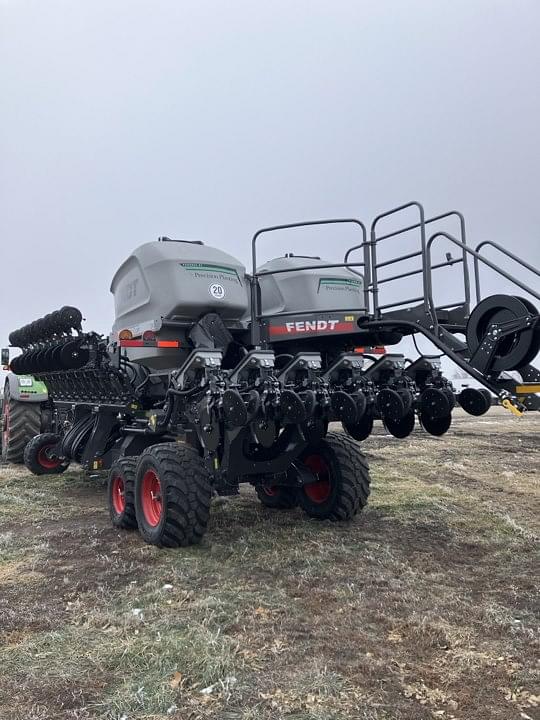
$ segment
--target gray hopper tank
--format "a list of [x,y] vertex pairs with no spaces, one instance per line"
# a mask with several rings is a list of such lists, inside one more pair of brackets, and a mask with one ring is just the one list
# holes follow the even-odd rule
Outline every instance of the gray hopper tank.
[[[362,308],[364,303],[363,292],[363,277],[345,268],[328,268],[316,270],[301,270],[260,277],[260,282],[263,313],[272,315],[290,311],[300,314],[312,309],[324,312],[347,308],[354,310]],[[259,272],[272,271],[300,267],[314,267],[327,264],[327,260],[290,255],[273,259],[258,268]]]
[[[180,328],[161,328],[162,319],[185,322],[188,327],[207,312],[218,312],[228,327],[239,327],[241,318],[247,315],[248,299],[244,266],[234,257],[218,249],[195,242],[165,240],[147,243],[137,248],[119,268],[113,278],[110,289],[114,296],[115,314],[112,336],[113,341],[121,330],[128,329],[138,338],[146,330],[159,331],[159,339],[181,339],[185,332]],[[184,350],[177,352],[168,348],[130,348],[128,352],[130,359],[157,369],[178,366],[182,355],[187,352],[184,342]]]

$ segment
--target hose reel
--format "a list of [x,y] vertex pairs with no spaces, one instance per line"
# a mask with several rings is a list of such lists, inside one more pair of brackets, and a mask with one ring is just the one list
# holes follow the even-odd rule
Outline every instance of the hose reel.
[[531,363],[540,350],[540,328],[538,324],[538,311],[531,301],[521,297],[499,294],[483,299],[472,311],[467,324],[466,333],[467,344],[471,355],[470,361],[472,366],[484,373],[516,370]]

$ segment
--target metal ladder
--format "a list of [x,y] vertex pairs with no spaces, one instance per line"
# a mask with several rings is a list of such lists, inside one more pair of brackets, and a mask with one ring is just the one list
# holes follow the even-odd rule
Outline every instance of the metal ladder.
[[[412,201],[377,215],[370,225],[370,240],[349,248],[344,256],[344,263],[349,262],[351,254],[367,244],[369,248],[369,273],[366,273],[366,284],[370,298],[370,313],[374,319],[383,316],[383,311],[420,302],[426,314],[432,315],[433,323],[437,326],[440,311],[456,308],[463,308],[465,315],[469,315],[471,307],[471,290],[469,258],[473,258],[473,271],[476,303],[481,301],[480,282],[480,263],[484,264],[540,301],[540,294],[481,254],[481,249],[485,246],[493,247],[506,256],[540,277],[540,271],[519,257],[491,240],[482,241],[474,250],[467,245],[465,221],[464,216],[458,211],[451,211],[431,217],[427,219],[423,205],[417,201]],[[433,297],[433,270],[452,266],[457,264],[462,264],[464,296],[462,300],[437,306]],[[418,274],[422,274],[422,294],[391,303],[380,304],[380,286],[400,279]],[[379,263],[377,256],[379,242],[405,234],[416,229],[420,230],[420,249],[409,253],[401,254]],[[411,208],[417,208],[419,221],[383,234],[378,234],[379,225],[383,220],[405,211]],[[444,238],[460,248],[460,257],[454,259],[448,252],[446,261],[432,264],[432,245],[438,238]],[[421,266],[416,269],[381,278],[378,273],[382,269],[416,257],[421,257]],[[445,231],[434,232],[428,239],[426,226],[449,218],[457,218],[459,225],[457,237]]]

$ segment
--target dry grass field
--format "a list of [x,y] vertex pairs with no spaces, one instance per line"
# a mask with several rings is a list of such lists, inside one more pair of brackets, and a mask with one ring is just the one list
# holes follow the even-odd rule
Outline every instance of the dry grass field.
[[540,718],[539,661],[539,498],[540,416],[533,414],[518,420],[498,408],[478,420],[457,412],[450,432],[439,440],[418,431],[402,442],[386,436],[381,428],[363,445],[372,467],[373,487],[369,508],[351,524],[339,525],[308,520],[299,510],[272,511],[262,507],[250,487],[236,498],[215,501],[208,535],[200,547],[166,552],[144,544],[136,533],[116,532],[108,521],[103,480],[87,478],[76,472],[43,480],[14,467],[0,467],[0,718],[4,720],[105,719],[112,720],[278,720],[424,720],[523,720]]

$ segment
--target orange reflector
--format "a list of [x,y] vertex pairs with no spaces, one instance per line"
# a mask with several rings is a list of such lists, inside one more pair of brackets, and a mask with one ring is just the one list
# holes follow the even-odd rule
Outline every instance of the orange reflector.
[[177,340],[158,340],[157,343],[157,347],[164,348],[176,348],[180,347],[180,342]]
[[132,331],[128,329],[124,329],[120,331],[118,336],[120,340],[131,340],[133,337]]
[[365,349],[364,347],[355,347],[354,349],[354,353],[356,353],[360,354],[364,353]]

